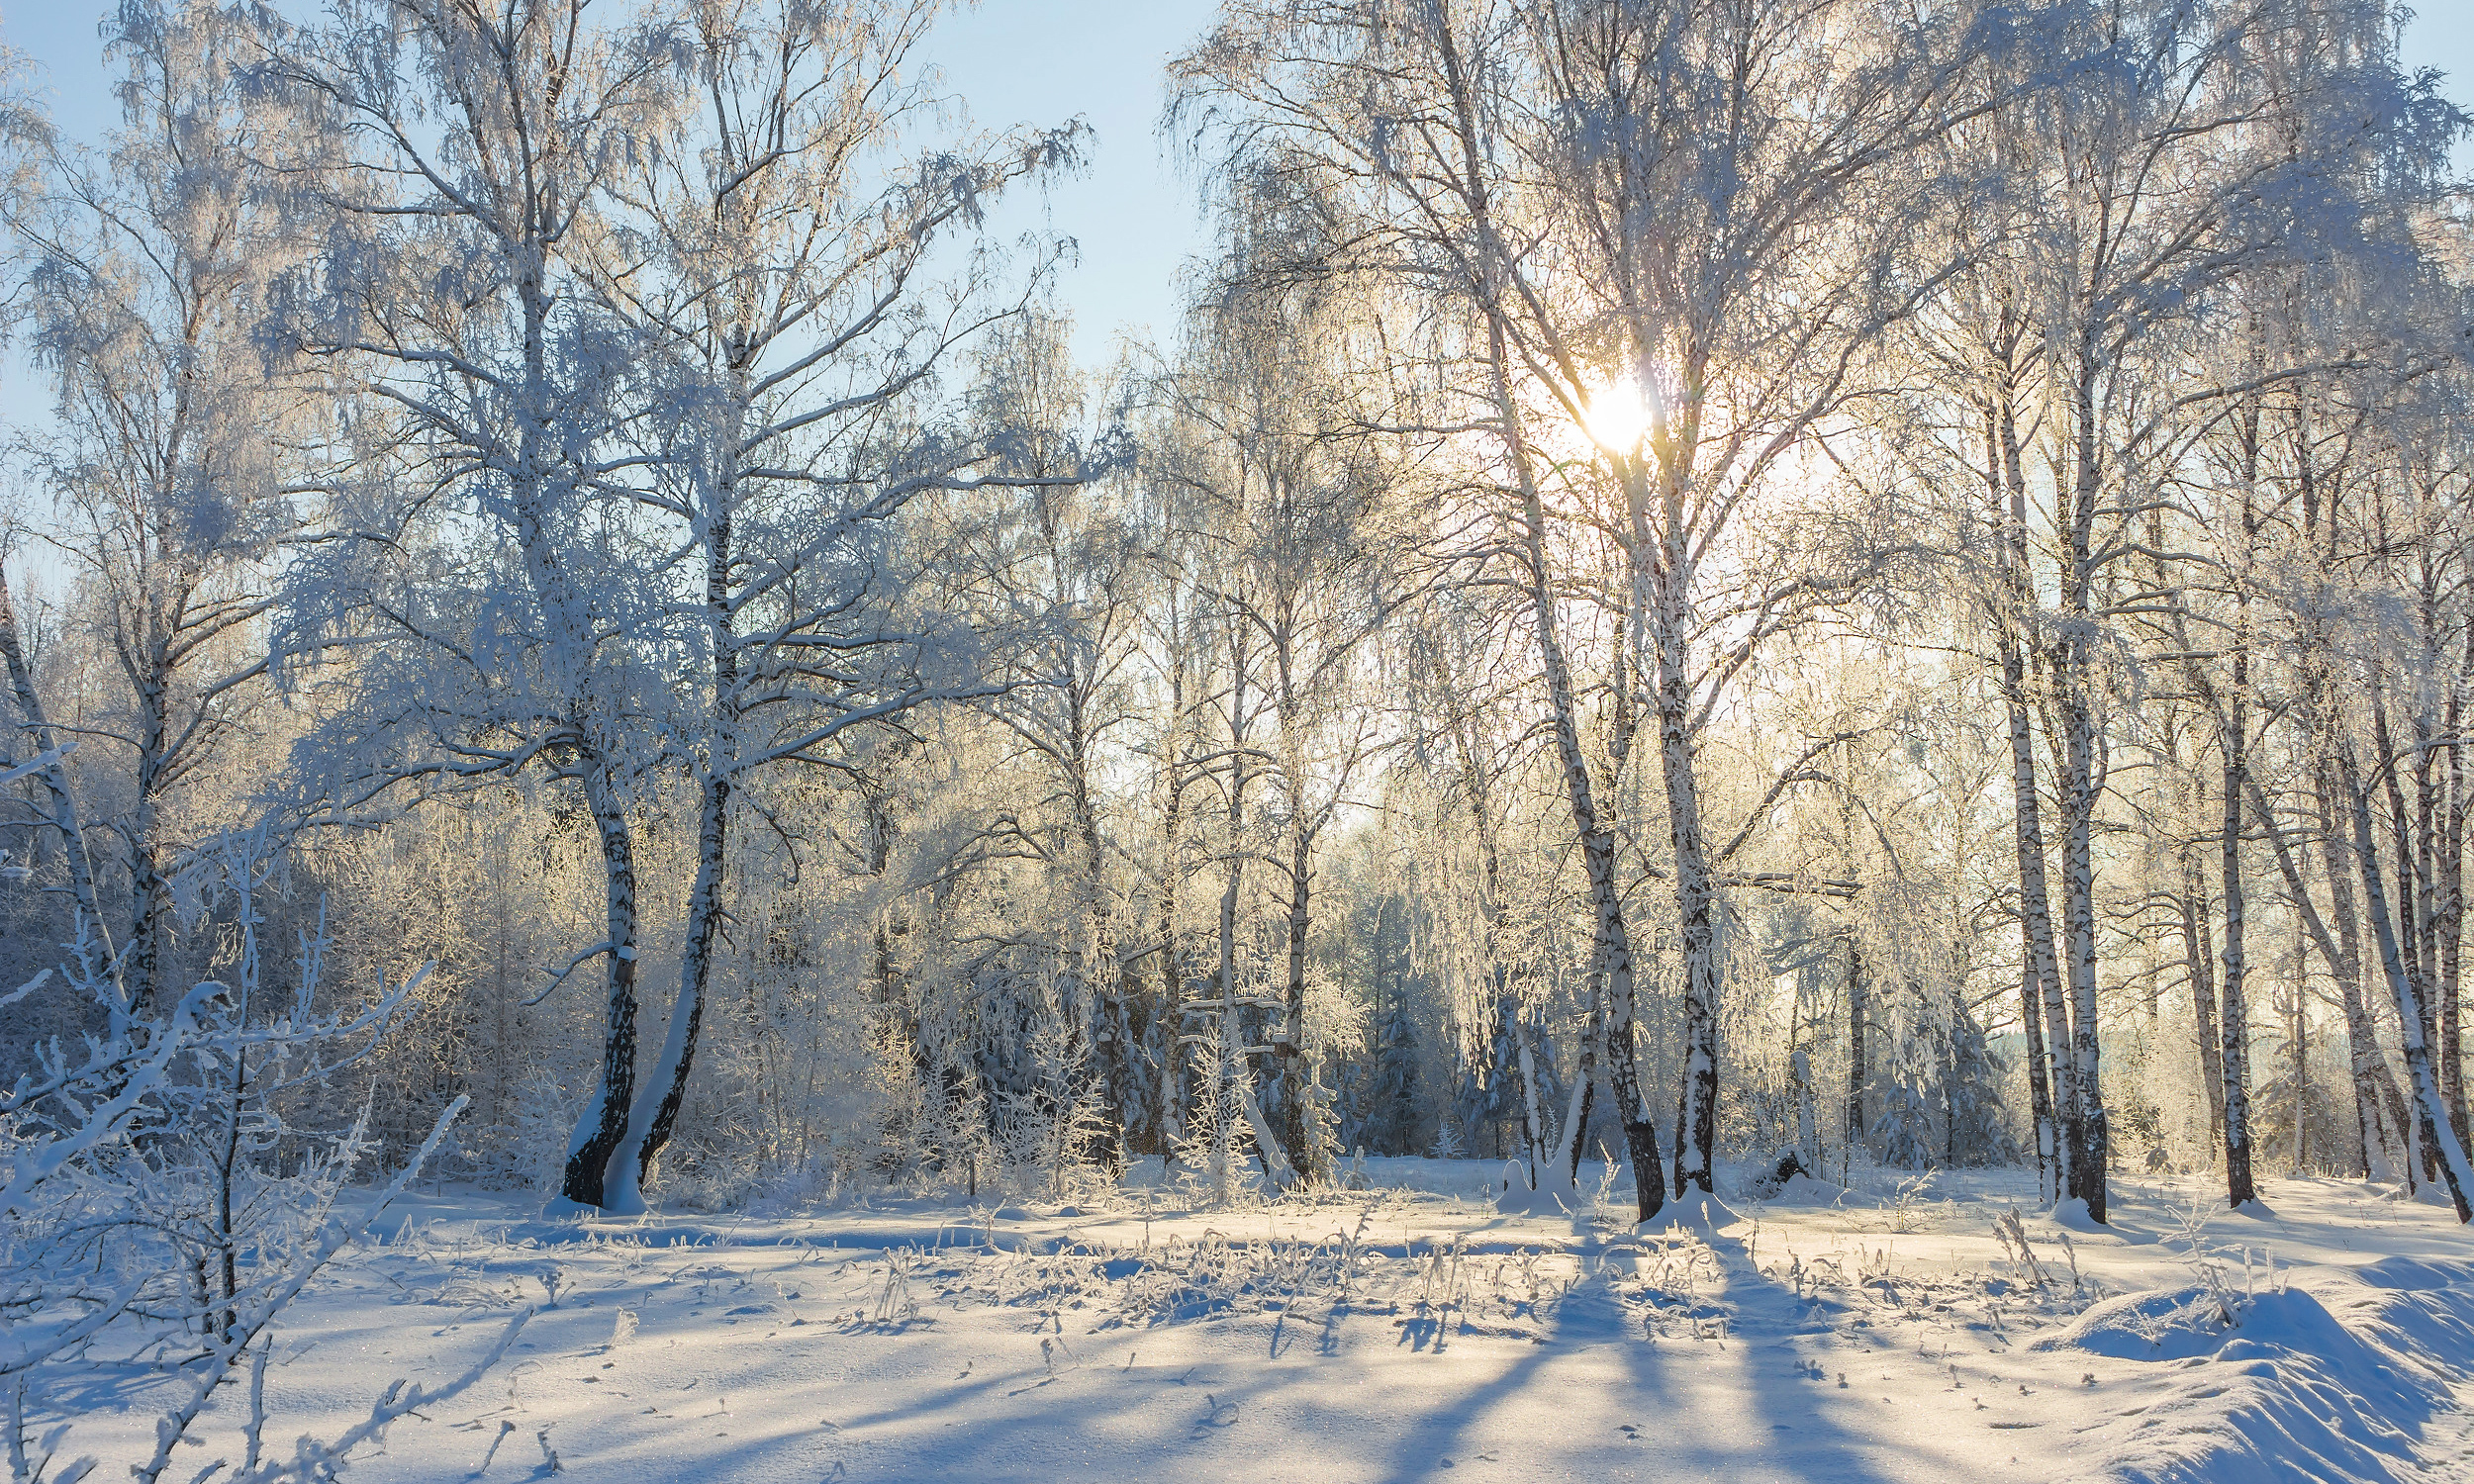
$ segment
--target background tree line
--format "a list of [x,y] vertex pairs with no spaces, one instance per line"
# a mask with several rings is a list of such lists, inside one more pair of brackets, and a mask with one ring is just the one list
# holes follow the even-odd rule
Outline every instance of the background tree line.
[[342,0],[309,23],[248,6],[129,0],[106,26],[125,125],[97,148],[60,138],[19,87],[5,112],[14,328],[55,395],[50,418],[16,429],[0,612],[11,698],[0,816],[7,983],[76,971],[0,1006],[11,1077],[61,1037],[148,1038],[257,938],[328,924],[322,1009],[405,1000],[401,1025],[304,1099],[368,1093],[379,1136],[418,1145],[455,1097],[472,1100],[445,1167],[607,1210],[830,1191],[860,1180],[1069,1183],[1155,1155],[1211,1188],[1335,1180],[1353,1152],[1501,1156],[1538,1200],[1569,1199],[1584,1154],[1630,1166],[1643,1220],[1743,1177],[2024,1159],[2100,1222],[2111,1168],[2215,1166],[2239,1204],[2260,1172],[2337,1170],[2469,1196],[2461,978],[2474,604],[2468,594],[2468,222],[2446,158],[2467,118],[2397,59],[2394,17],[2366,0],[2045,0],[2027,7],[1884,0],[1234,0],[1172,68],[1163,141],[1188,155],[1217,223],[1174,336],[1081,367],[1048,288],[1068,241],[989,239],[985,204],[1076,168],[1081,126],[976,127],[924,66],[933,4],[895,0]]

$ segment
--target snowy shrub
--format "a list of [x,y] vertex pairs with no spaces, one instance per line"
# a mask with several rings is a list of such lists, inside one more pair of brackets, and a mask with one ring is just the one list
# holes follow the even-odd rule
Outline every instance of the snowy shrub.
[[1075,1057],[1072,1039],[1061,1020],[1052,1019],[1030,1040],[1028,1061],[1037,1073],[1031,1088],[1006,1093],[997,1121],[996,1150],[1011,1175],[1051,1199],[1064,1200],[1071,1190],[1101,1179],[1100,1168],[1090,1159],[1096,1141],[1107,1131],[1106,1107],[1095,1075]]
[[1245,1078],[1249,1075],[1239,1058],[1222,1055],[1202,1055],[1194,1058],[1195,1074],[1191,1107],[1183,1140],[1176,1146],[1175,1159],[1181,1186],[1199,1204],[1224,1208],[1250,1193],[1255,1183],[1245,1163],[1253,1147],[1254,1135],[1245,1105]]
[[[108,965],[73,963],[56,981],[96,1006],[110,1029],[72,1053],[56,1041],[39,1052],[40,1071],[0,1097],[0,1307],[12,1320],[0,1371],[8,1390],[9,1454],[22,1463],[36,1416],[62,1387],[91,1383],[90,1346],[160,1358],[170,1370],[152,1456],[130,1471],[143,1484],[157,1480],[222,1390],[247,1376],[246,1459],[232,1479],[325,1476],[398,1416],[466,1387],[513,1342],[520,1315],[487,1359],[443,1390],[389,1388],[363,1424],[325,1443],[304,1439],[291,1462],[264,1458],[263,1374],[283,1311],[401,1191],[436,1151],[466,1100],[458,1096],[375,1199],[350,1211],[351,1191],[376,1152],[367,1094],[352,1103],[345,1076],[388,1032],[428,970],[380,989],[367,1003],[334,1010],[320,1005],[325,934],[303,936],[288,995],[272,984],[259,956],[257,895],[268,875],[266,857],[243,844],[211,858],[237,945],[230,979],[200,981],[159,1022],[135,1019]],[[46,1432],[35,1454],[50,1458],[73,1437],[73,1427]],[[340,1099],[354,1109],[346,1122],[317,1124],[320,1104]],[[80,1460],[53,1477],[73,1481],[92,1465]],[[16,991],[22,997],[50,986],[48,974]]]

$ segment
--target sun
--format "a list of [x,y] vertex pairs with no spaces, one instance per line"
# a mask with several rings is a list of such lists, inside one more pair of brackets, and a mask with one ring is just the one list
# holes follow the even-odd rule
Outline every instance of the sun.
[[1629,375],[1588,398],[1582,416],[1583,426],[1590,439],[1608,452],[1623,454],[1635,452],[1652,425],[1652,414],[1648,400],[1637,382]]

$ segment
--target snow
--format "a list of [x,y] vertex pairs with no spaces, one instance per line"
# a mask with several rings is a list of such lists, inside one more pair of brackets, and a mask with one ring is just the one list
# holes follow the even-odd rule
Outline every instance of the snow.
[[[512,1480],[561,1474],[612,1481],[1425,1479],[2046,1480],[2463,1479],[2474,1466],[2474,1250],[2448,1212],[2334,1179],[2268,1181],[2268,1214],[2212,1211],[2202,1179],[2120,1182],[2112,1200],[2126,1234],[2075,1230],[2034,1210],[2031,1172],[1945,1173],[1928,1186],[1858,1169],[1846,1192],[1809,1179],[1764,1202],[1729,1178],[1672,1230],[1633,1232],[1631,1192],[1584,1164],[1578,1217],[1496,1211],[1500,1162],[1370,1159],[1354,1168],[1367,1187],[1202,1211],[1161,1183],[978,1209],[907,1198],[748,1215],[665,1211],[632,1221],[544,1219],[538,1198],[454,1190],[405,1198],[293,1308],[268,1370],[271,1450],[297,1433],[339,1434],[398,1376],[434,1386],[481,1357],[527,1305],[538,1309],[505,1361],[468,1392],[394,1425],[349,1475],[366,1481]],[[160,1374],[98,1359],[64,1402],[81,1450],[114,1464],[146,1451]],[[239,1454],[238,1402],[224,1401],[177,1473]],[[2016,1211],[2029,1262],[1992,1230]]]
[[1769,1203],[1773,1205],[1833,1205],[1849,1194],[1847,1187],[1799,1171],[1781,1184]]

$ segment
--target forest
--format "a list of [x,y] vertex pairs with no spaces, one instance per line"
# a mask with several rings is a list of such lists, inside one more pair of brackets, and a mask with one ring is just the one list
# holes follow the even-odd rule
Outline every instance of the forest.
[[[528,1417],[509,1369],[611,1288],[576,1356],[714,1331],[725,1277],[788,1318],[833,1249],[856,1297],[800,1344],[961,1344],[971,1303],[1066,1396],[1099,1326],[1141,1351],[1227,1339],[1383,1311],[1420,1356],[1600,1330],[1674,1360],[1828,1310],[1830,1342],[1978,1304],[2068,1407],[2134,1373],[2209,1420],[2172,1444],[2109,1421],[2110,1478],[2412,1478],[2474,1454],[2466,1351],[2331,1349],[2348,1303],[2419,1304],[2474,1335],[2464,987],[2474,711],[2474,209],[2451,152],[2474,127],[2381,0],[1227,0],[1142,89],[1209,226],[1173,324],[1078,353],[1067,234],[993,225],[1089,165],[1086,120],[980,121],[935,68],[939,0],[117,0],[99,30],[118,126],[88,140],[54,123],[35,58],[0,56],[0,322],[40,398],[14,405],[0,502],[0,1381],[12,1479],[227,1479],[547,1477],[954,1477],[954,1433],[870,1444],[846,1419],[799,1445],[648,1472]],[[473,1326],[446,1376],[285,1402],[296,1346],[366,1282],[359,1337]],[[2340,1384],[2388,1430],[2259,1449],[2252,1412],[2140,1363],[2285,1353],[2275,1385]],[[1778,1428],[1709,1451],[1758,1477],[1863,1479],[1925,1442]],[[1094,1477],[1428,1477],[1427,1453],[1306,1473],[1297,1425],[1211,1461],[1092,1464]],[[1063,1477],[1064,1413],[971,1418],[985,1478]],[[1233,1446],[1269,1423],[1258,1376],[1152,1446]],[[406,1432],[505,1390],[514,1410],[434,1455]],[[1861,1233],[1966,1232],[1928,1276]],[[1681,1437],[1696,1405],[1569,1383]],[[1506,1421],[1535,1447],[1565,1400]],[[1925,1382],[1968,1386],[1946,1339]]]

